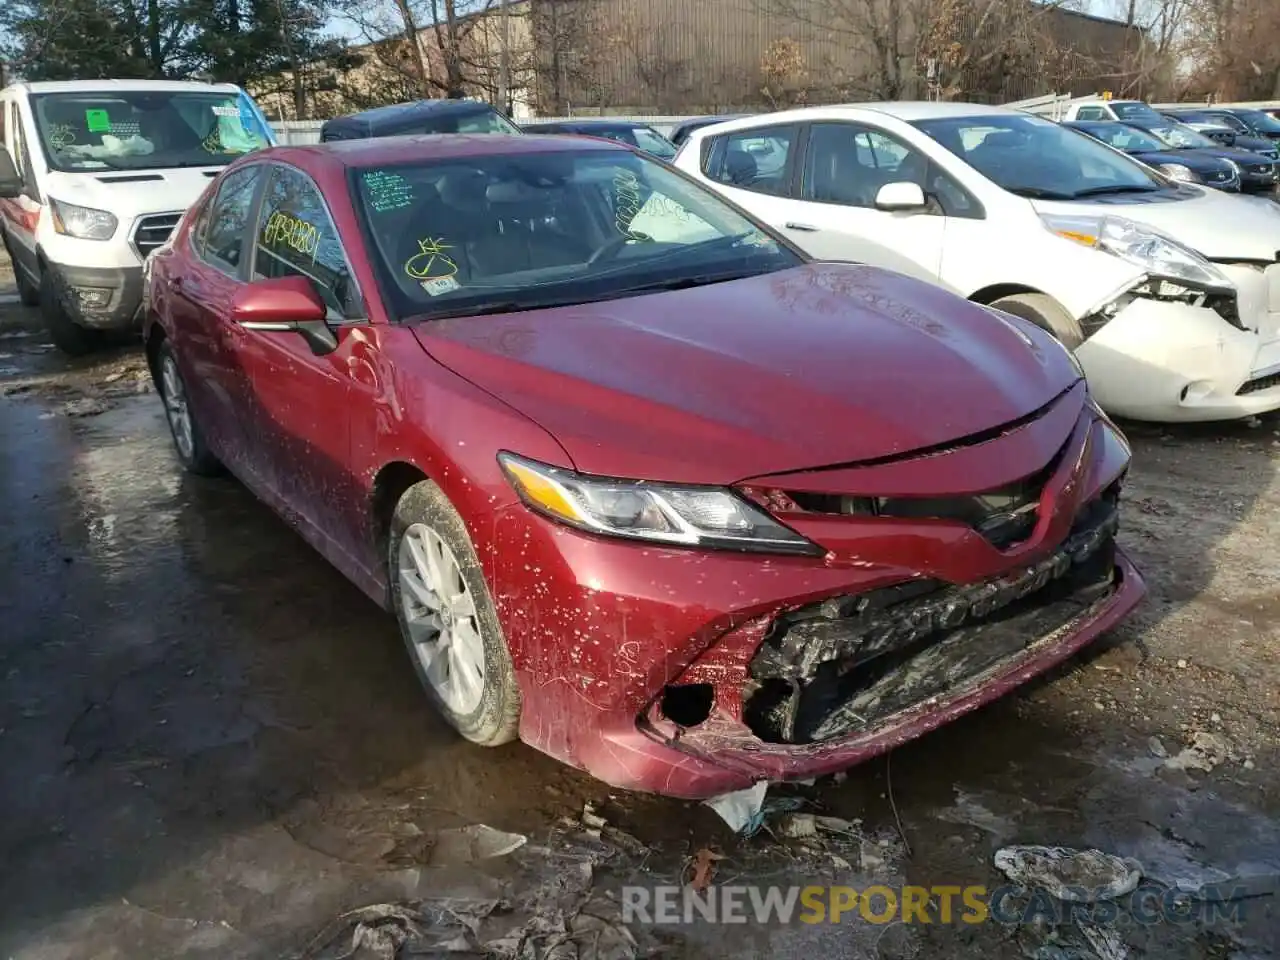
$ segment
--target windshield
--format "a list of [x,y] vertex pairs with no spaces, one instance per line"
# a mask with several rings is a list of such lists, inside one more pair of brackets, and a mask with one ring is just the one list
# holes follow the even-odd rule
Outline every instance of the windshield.
[[914,125],[1000,187],[1022,197],[1066,200],[1107,193],[1148,192],[1166,186],[1142,165],[1111,150],[1091,138],[1047,120],[1034,116],[996,114],[918,121]]
[[426,134],[464,133],[499,134],[524,134],[521,130],[496,111],[487,107],[481,107],[473,112],[452,112],[426,119],[412,132]]
[[1260,110],[1240,109],[1235,113],[1256,131],[1268,134],[1280,134],[1280,121]]
[[633,152],[604,149],[490,155],[445,161],[425,161],[353,171],[353,190],[385,294],[397,317],[462,315],[582,303],[655,290],[699,285],[790,268],[804,259],[713,194],[657,161]]
[[50,167],[62,171],[108,169],[141,170],[193,166],[225,166],[241,155],[271,146],[270,140],[246,96],[232,93],[193,91],[115,91],[38,94],[32,97],[36,129]]
[[1143,131],[1123,123],[1100,123],[1083,128],[1085,132],[1111,146],[1127,152],[1158,152],[1166,149],[1165,145],[1157,139]]
[[1181,123],[1168,121],[1158,124],[1154,124],[1145,128],[1166,145],[1179,149],[1220,149],[1220,145],[1208,137]]
[[672,143],[652,129],[645,127],[637,127],[633,129],[638,148],[662,159],[672,159],[676,153],[676,149]]
[[1146,103],[1136,102],[1113,102],[1111,108],[1116,117],[1122,120],[1144,118],[1158,119],[1160,115]]

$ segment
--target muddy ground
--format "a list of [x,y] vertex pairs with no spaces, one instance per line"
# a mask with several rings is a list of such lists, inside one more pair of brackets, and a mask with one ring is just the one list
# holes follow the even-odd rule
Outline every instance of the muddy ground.
[[[518,744],[490,752],[461,743],[425,705],[391,621],[232,480],[196,481],[180,474],[135,346],[72,363],[52,352],[34,314],[17,306],[9,276],[0,273],[0,768],[0,956],[19,959],[340,956],[352,940],[340,915],[367,904],[428,901],[418,919],[451,944],[441,955],[485,942],[500,956],[523,949],[507,928],[532,930],[543,947],[589,895],[605,928],[623,882],[677,883],[685,858],[704,847],[719,851],[716,883],[999,885],[991,856],[1007,842],[1066,844],[1135,857],[1157,884],[1238,880],[1249,897],[1216,919],[1115,928],[1128,956],[1250,958],[1280,954],[1280,560],[1280,419],[1196,430],[1128,426],[1136,456],[1121,539],[1146,573],[1151,595],[1136,618],[1056,675],[881,760],[798,792],[812,811],[855,820],[854,835],[798,843],[767,832],[736,839],[705,806],[616,793]],[[838,926],[633,926],[637,947],[671,957],[1121,957],[1080,925],[872,925],[855,919]],[[472,823],[525,835],[530,842],[507,855],[478,861],[448,831]],[[598,839],[575,824],[588,802],[627,836]],[[457,940],[468,912],[489,917]]]

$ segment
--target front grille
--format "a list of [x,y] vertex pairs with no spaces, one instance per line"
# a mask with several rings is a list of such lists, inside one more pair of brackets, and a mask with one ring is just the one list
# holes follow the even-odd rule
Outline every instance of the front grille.
[[1240,396],[1254,393],[1280,386],[1280,373],[1274,373],[1247,381],[1237,390],[1236,395]]
[[1024,540],[1032,534],[1038,518],[1038,506],[1043,488],[1060,463],[1065,445],[1044,468],[1030,476],[1010,484],[972,496],[954,497],[865,497],[785,491],[787,496],[801,509],[809,512],[850,516],[889,517],[899,519],[952,520],[963,523],[981,534],[996,547],[1004,549]]
[[1243,169],[1251,175],[1262,176],[1272,175],[1275,169],[1274,164],[1268,163],[1263,163],[1259,164],[1246,164]]
[[139,220],[132,237],[132,244],[139,257],[145,260],[148,254],[163,244],[168,238],[181,219],[183,214],[179,212],[145,216]]
[[1228,182],[1233,179],[1233,172],[1229,170],[1218,170],[1210,172],[1206,176],[1206,182],[1213,183],[1223,183]]
[[1037,562],[986,582],[958,587],[924,579],[868,594],[834,598],[780,615],[751,661],[744,720],[762,740],[789,743],[818,742],[866,729],[896,712],[955,688],[1065,626],[1112,593],[1115,587],[1115,537],[1118,526],[1119,481],[1081,511],[1071,533],[1055,552]]

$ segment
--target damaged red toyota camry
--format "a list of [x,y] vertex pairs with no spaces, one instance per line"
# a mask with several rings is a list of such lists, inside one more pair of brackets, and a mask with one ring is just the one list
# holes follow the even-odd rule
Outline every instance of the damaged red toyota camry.
[[149,263],[147,353],[181,461],[197,474],[226,467],[398,620],[412,662],[431,700],[465,738],[491,747],[518,738],[613,785],[693,798],[844,769],[974,709],[1060,661],[1126,616],[1145,589],[1115,540],[1119,494],[1130,456],[1124,437],[1094,404],[1074,358],[1044,331],[916,280],[867,266],[810,262],[779,236],[673,169],[617,144],[555,137],[447,136],[385,139],[264,151],[230,165]]

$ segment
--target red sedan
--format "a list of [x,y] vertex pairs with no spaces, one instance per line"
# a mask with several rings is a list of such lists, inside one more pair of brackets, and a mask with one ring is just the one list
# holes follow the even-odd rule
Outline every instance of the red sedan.
[[518,738],[613,785],[694,798],[846,768],[975,708],[1063,659],[1129,613],[1145,586],[1115,542],[1119,490],[1130,459],[1125,438],[1094,404],[1073,357],[1043,330],[901,275],[857,265],[812,263],[770,230],[668,166],[619,145],[579,138],[451,136],[373,140],[257,152],[225,170],[150,263],[146,348],[182,464],[198,474],[227,468],[398,620],[412,662],[433,702],[466,739],[493,746]]

